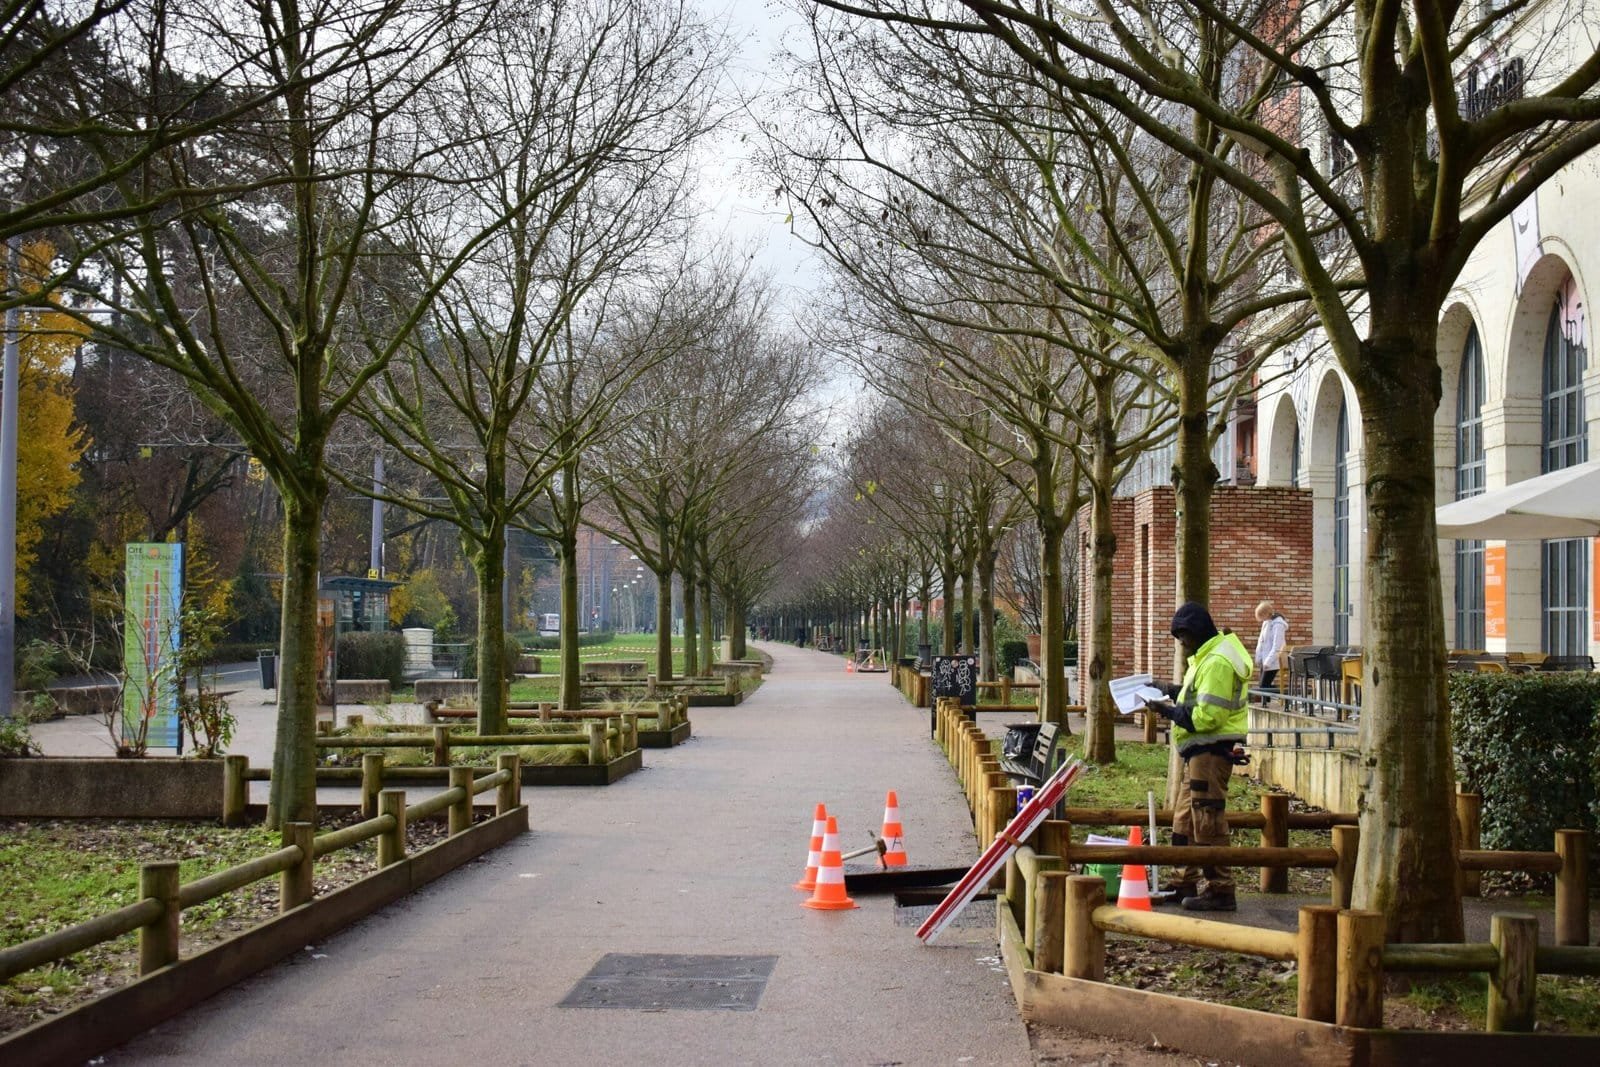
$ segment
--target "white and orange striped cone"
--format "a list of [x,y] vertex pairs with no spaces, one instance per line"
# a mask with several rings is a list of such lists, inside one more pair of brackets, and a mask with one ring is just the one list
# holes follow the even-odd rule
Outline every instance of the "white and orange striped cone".
[[804,907],[820,910],[840,910],[853,909],[859,907],[846,893],[836,817],[828,816],[823,842],[821,863],[818,870],[815,889],[812,897],[802,903]]
[[801,880],[793,885],[795,889],[810,892],[815,889],[817,876],[821,861],[824,835],[826,830],[827,816],[824,803],[818,803],[815,808],[806,868]]
[[846,655],[845,662],[845,673],[853,673],[855,669],[855,665],[853,659]]
[[908,860],[904,844],[904,836],[896,791],[890,790],[887,794],[881,837],[884,847],[881,862],[884,867],[907,866]]
[[[1123,866],[1120,881],[1117,907],[1133,910],[1152,911],[1150,898],[1146,870],[1143,864],[1129,863]],[[1129,846],[1138,846],[1143,844],[1141,830],[1137,825],[1131,828]]]

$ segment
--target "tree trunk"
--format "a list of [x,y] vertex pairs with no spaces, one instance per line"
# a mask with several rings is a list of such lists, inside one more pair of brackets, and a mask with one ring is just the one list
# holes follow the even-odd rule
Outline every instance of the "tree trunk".
[[1068,704],[1064,658],[1065,652],[1064,609],[1061,561],[1061,547],[1066,525],[1059,516],[1041,509],[1037,516],[1041,545],[1040,572],[1040,622],[1041,644],[1039,717],[1042,722],[1055,722],[1065,731],[1070,733],[1066,708]]
[[575,710],[582,708],[578,631],[580,608],[578,582],[577,527],[572,526],[562,531],[558,539],[559,563],[559,651],[560,673],[558,700],[561,708]]
[[961,579],[962,596],[961,647],[963,654],[972,655],[975,651],[974,618],[974,566],[970,556]]
[[1373,313],[1373,337],[1365,346],[1366,373],[1354,377],[1364,429],[1368,518],[1363,629],[1364,684],[1360,736],[1365,779],[1360,806],[1360,845],[1354,892],[1354,906],[1385,913],[1389,941],[1442,942],[1462,940],[1463,920],[1456,868],[1457,832],[1452,814],[1454,781],[1444,655],[1445,637],[1435,520],[1434,418],[1442,387],[1435,354],[1437,303],[1413,295],[1407,285],[1386,314]]
[[315,747],[318,667],[320,656],[318,633],[318,582],[320,569],[321,515],[327,489],[321,481],[305,500],[283,492],[285,511],[283,550],[284,583],[281,616],[278,709],[266,827],[276,829],[289,822],[317,822],[315,771],[318,756]]
[[920,607],[918,622],[918,640],[919,646],[930,645],[930,606],[932,574],[930,570],[923,570],[920,575],[919,599]]
[[980,544],[977,570],[978,580],[978,610],[980,661],[980,679],[987,681],[995,680],[997,673],[997,662],[995,642],[994,574],[997,554],[987,541]]
[[672,628],[672,594],[673,588],[672,571],[656,571],[657,587],[656,624],[656,673],[658,680],[667,681],[673,679]]
[[516,664],[506,664],[503,600],[506,531],[502,525],[489,530],[486,540],[474,552],[472,560],[477,579],[478,609],[477,645],[478,728],[481,735],[504,734],[507,726],[507,685],[510,672]]
[[941,654],[946,657],[955,655],[957,635],[955,628],[955,590],[956,572],[953,561],[949,561],[940,569],[942,591],[941,628]]
[[1212,458],[1209,439],[1208,382],[1211,367],[1210,354],[1191,353],[1183,368],[1179,391],[1179,412],[1173,477],[1176,509],[1176,536],[1177,600],[1209,604],[1209,530],[1211,503],[1219,472]]
[[680,571],[683,593],[683,630],[685,661],[684,677],[693,678],[700,676],[698,648],[699,628],[695,570],[692,563],[685,562]]
[[700,635],[700,644],[702,668],[703,673],[709,677],[712,673],[712,664],[716,661],[713,649],[715,635],[714,630],[714,618],[711,589],[709,581],[701,581],[698,586],[701,622]]
[[1115,760],[1114,709],[1108,684],[1113,670],[1112,642],[1113,638],[1112,583],[1117,545],[1112,523],[1111,511],[1114,486],[1114,426],[1102,420],[1096,433],[1099,438],[1093,459],[1091,523],[1091,618],[1089,622],[1091,657],[1087,671],[1080,673],[1080,685],[1086,708],[1086,730],[1084,758],[1094,763],[1109,764]]
[[748,651],[746,638],[748,627],[743,600],[737,594],[725,596],[727,619],[727,630],[730,648],[730,659],[741,660],[747,657]]

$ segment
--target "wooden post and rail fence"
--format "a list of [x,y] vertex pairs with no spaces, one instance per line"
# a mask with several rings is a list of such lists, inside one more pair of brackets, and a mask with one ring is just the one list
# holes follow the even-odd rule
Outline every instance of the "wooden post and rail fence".
[[[1047,820],[1007,865],[1004,893],[1036,970],[1098,981],[1104,980],[1104,933],[1114,932],[1298,963],[1300,1017],[1352,1026],[1381,1026],[1384,972],[1481,972],[1490,975],[1489,1031],[1531,1030],[1538,974],[1600,975],[1600,949],[1589,946],[1589,834],[1583,830],[1558,829],[1550,852],[1480,849],[1481,795],[1458,793],[1454,812],[1463,845],[1457,860],[1464,891],[1476,893],[1481,872],[1493,870],[1541,872],[1555,875],[1554,946],[1538,946],[1538,919],[1528,915],[1495,914],[1488,944],[1385,945],[1383,915],[1350,908],[1360,833],[1354,813],[1293,813],[1284,794],[1263,795],[1260,812],[1228,813],[1231,826],[1261,830],[1259,847],[1087,845],[1072,842],[1072,825],[1144,825],[1149,813],[1142,809],[1066,808],[1067,819]],[[1268,930],[1184,916],[1123,910],[1107,904],[1103,879],[1068,874],[1070,866],[1090,863],[1257,866],[1262,892],[1286,893],[1289,868],[1329,869],[1332,873],[1331,904],[1301,908],[1297,933]],[[934,732],[965,789],[982,849],[988,847],[1016,812],[1016,790],[999,766],[988,737],[951,701],[941,701]],[[1290,829],[1330,830],[1332,847],[1290,847]],[[1156,817],[1169,824],[1173,812],[1163,809]]]
[[[404,789],[382,789],[375,795],[371,816],[351,826],[317,835],[311,823],[289,823],[282,830],[282,848],[187,883],[181,883],[177,861],[152,862],[141,865],[138,901],[93,919],[0,950],[0,981],[137,931],[140,976],[147,975],[178,960],[181,911],[276,875],[280,885],[280,913],[287,913],[313,900],[315,862],[332,853],[376,838],[379,870],[406,859],[406,823],[445,813],[451,838],[471,828],[473,797],[495,789],[495,814],[505,815],[521,807],[520,764],[515,754],[500,754],[495,771],[475,778],[472,767],[451,768],[449,787],[408,807]],[[244,777],[235,776],[236,787],[242,791]],[[244,761],[246,757],[229,757],[229,761]],[[240,815],[244,805],[236,801]]]

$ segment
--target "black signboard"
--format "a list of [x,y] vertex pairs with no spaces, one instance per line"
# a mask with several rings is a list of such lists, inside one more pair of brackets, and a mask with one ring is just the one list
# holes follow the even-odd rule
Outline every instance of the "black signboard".
[[933,697],[958,697],[962,706],[974,706],[977,702],[978,662],[976,656],[964,655],[960,656],[933,656],[931,684]]

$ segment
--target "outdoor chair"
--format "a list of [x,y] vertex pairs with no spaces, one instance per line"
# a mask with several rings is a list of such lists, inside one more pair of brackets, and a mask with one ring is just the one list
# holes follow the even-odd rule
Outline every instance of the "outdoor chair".
[[1548,655],[1537,669],[1542,672],[1581,671],[1594,671],[1594,659],[1588,655]]

